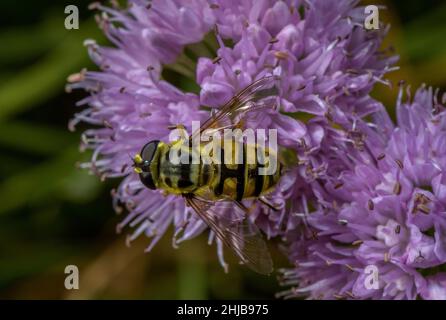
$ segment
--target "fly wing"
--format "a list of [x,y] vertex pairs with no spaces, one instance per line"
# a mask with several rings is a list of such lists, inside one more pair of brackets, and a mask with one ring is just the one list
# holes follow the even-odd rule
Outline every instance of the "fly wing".
[[[273,270],[272,260],[268,249],[258,228],[246,218],[246,214],[237,214],[236,205],[225,200],[225,203],[219,202],[214,203],[191,195],[186,197],[187,204],[194,209],[197,214],[210,228],[221,241],[226,245],[231,248],[240,259],[242,263],[246,265],[254,271],[262,274],[269,275]],[[234,206],[222,208],[229,204]]]
[[239,126],[241,121],[245,119],[247,115],[253,111],[272,110],[277,105],[276,102],[278,94],[278,90],[276,84],[278,80],[278,76],[267,76],[252,83],[237,94],[217,111],[217,112],[202,124],[201,128],[192,134],[191,139],[199,137],[204,131],[208,130],[210,131]]

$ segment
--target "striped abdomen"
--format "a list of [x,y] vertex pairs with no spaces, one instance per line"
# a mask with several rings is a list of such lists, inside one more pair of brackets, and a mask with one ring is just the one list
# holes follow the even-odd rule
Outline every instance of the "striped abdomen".
[[[267,154],[271,161],[278,161],[274,154],[269,154],[269,149],[261,149],[256,145],[249,145],[243,144],[243,160],[241,164],[224,163],[215,166],[217,171],[210,186],[216,198],[224,197],[228,197],[235,200],[239,200],[252,197],[257,197],[274,187],[280,177],[280,163],[277,162],[276,170],[271,174],[264,175],[259,172],[259,169],[266,166],[259,163],[259,159],[255,155],[252,161],[247,161],[247,150],[251,149],[254,155]],[[222,159],[224,159],[224,149],[221,149]]]
[[[255,145],[249,145],[243,144],[243,158],[238,165],[234,159],[227,161],[221,161],[221,164],[212,163],[206,164],[201,158],[199,164],[192,164],[191,160],[189,164],[174,164],[169,161],[169,153],[167,149],[161,157],[159,172],[159,176],[162,188],[171,193],[181,194],[182,193],[191,193],[215,200],[226,198],[230,198],[236,200],[259,196],[275,186],[279,179],[281,166],[274,154],[270,154],[267,148],[263,149]],[[267,166],[260,163],[263,158],[259,158],[256,156],[265,154],[270,161],[277,161],[276,170],[270,174],[260,174],[259,169]],[[225,159],[225,151],[223,147],[220,150],[220,159]],[[190,154],[190,150],[182,148],[182,152]],[[249,161],[247,160],[249,151],[251,156]],[[192,156],[188,157],[192,160]]]

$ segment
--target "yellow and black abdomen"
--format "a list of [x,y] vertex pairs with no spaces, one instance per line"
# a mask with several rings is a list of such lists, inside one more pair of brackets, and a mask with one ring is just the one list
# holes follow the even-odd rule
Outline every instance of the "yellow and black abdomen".
[[[233,158],[229,163],[224,161],[221,164],[215,165],[215,173],[209,185],[216,198],[228,198],[239,201],[245,198],[258,197],[268,191],[276,185],[280,177],[281,164],[279,163],[275,154],[269,152],[268,148],[262,148],[257,145],[251,145],[243,144],[243,161],[237,164]],[[275,162],[276,169],[266,173],[262,173],[262,167],[265,172],[268,165],[273,165],[272,162]],[[221,150],[221,159],[225,159],[225,151],[223,147]],[[267,161],[259,161],[259,155],[263,159],[267,158]],[[247,154],[251,151],[251,157]]]
[[[234,155],[235,145],[232,149],[233,156],[229,157],[230,161],[224,161],[225,157],[225,148],[220,148],[220,163],[210,162],[203,161],[202,157],[199,157],[199,163],[193,163],[191,148],[180,144],[175,144],[169,147],[163,147],[160,151],[160,155],[157,169],[158,173],[158,187],[170,193],[177,194],[185,194],[190,193],[207,198],[210,200],[231,199],[240,201],[245,198],[257,197],[268,191],[275,186],[279,179],[281,166],[275,154],[269,152],[268,148],[263,149],[257,145],[251,145],[243,144],[243,156],[240,163],[236,163]],[[172,153],[182,154],[183,159],[188,158],[188,163],[181,162],[177,163],[171,160]],[[261,172],[262,168],[264,169],[274,161],[276,162],[276,168],[273,172],[266,174]],[[269,161],[259,161],[259,156],[262,157],[266,156]],[[250,151],[251,157],[247,156]]]

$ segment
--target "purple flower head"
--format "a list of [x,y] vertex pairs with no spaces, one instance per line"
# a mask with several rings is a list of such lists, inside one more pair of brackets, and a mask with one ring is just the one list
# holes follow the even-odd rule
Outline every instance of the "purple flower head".
[[[272,73],[281,76],[281,107],[284,112],[304,112],[321,116],[336,111],[331,108],[339,108],[350,113],[354,112],[362,116],[376,109],[376,104],[368,95],[373,85],[387,72],[395,61],[395,57],[387,58],[380,55],[377,51],[385,32],[367,32],[362,25],[364,20],[362,7],[355,7],[356,1],[315,0],[302,2],[288,1],[245,1],[241,2],[217,1],[215,5],[216,21],[220,48],[217,53],[220,59],[218,64],[207,58],[199,59],[197,70],[197,80],[201,87],[200,98],[202,105],[219,106],[235,93],[258,77],[266,73]],[[225,46],[224,38],[230,38],[235,44],[231,47]]]
[[[129,243],[141,234],[153,239],[146,250],[150,251],[171,224],[175,225],[175,236],[181,232],[182,236],[174,240],[174,245],[199,234],[206,228],[205,224],[195,216],[180,197],[169,196],[165,198],[160,192],[149,190],[142,185],[138,176],[132,172],[131,157],[140,150],[143,145],[152,140],[168,141],[171,126],[180,123],[190,127],[192,120],[205,120],[208,116],[207,112],[199,111],[199,99],[195,94],[184,93],[168,83],[160,80],[161,64],[172,61],[185,44],[198,41],[213,23],[206,5],[198,1],[181,6],[177,6],[172,3],[160,1],[152,8],[142,1],[131,1],[128,9],[110,8],[96,5],[103,13],[99,24],[116,47],[103,47],[90,40],[86,41],[91,58],[103,70],[99,72],[83,71],[77,76],[81,81],[70,84],[70,89],[82,88],[91,94],[77,104],[81,106],[88,105],[89,107],[76,115],[70,123],[71,129],[80,121],[97,126],[82,133],[82,149],[90,149],[94,150],[91,162],[81,165],[104,179],[112,177],[124,177],[119,187],[112,191],[114,209],[119,213],[126,209],[129,213],[117,227],[119,233],[126,224],[136,230],[128,238]],[[124,27],[116,27],[114,23],[121,23]],[[196,21],[192,25],[189,20]]]
[[[322,207],[308,216],[308,229],[295,239],[289,249],[291,261],[296,264],[296,269],[284,273],[284,283],[296,286],[284,294],[288,296],[306,296],[325,299],[346,298],[363,299],[367,298],[382,299],[445,299],[446,249],[446,200],[444,172],[446,168],[446,110],[438,100],[438,93],[423,87],[418,90],[412,102],[402,103],[402,89],[397,105],[397,126],[393,126],[385,112],[378,113],[376,125],[363,123],[362,130],[367,133],[364,152],[368,156],[361,158],[354,156],[350,168],[341,171],[331,181],[327,181],[319,194]],[[367,130],[371,126],[375,129]]]
[[[205,120],[211,114],[200,106],[218,108],[240,90],[256,80],[268,75],[280,76],[280,104],[258,123],[249,123],[253,128],[278,129],[278,145],[292,150],[299,156],[298,165],[287,170],[276,189],[270,195],[271,201],[277,205],[278,210],[273,210],[257,202],[247,201],[247,205],[253,205],[251,218],[270,237],[285,234],[301,225],[300,215],[308,215],[308,203],[314,203],[319,191],[317,181],[320,177],[329,182],[333,172],[339,172],[352,161],[346,158],[341,161],[332,158],[333,148],[358,153],[363,141],[354,128],[345,131],[334,129],[332,125],[347,126],[378,109],[380,105],[368,95],[375,82],[385,82],[381,77],[391,69],[395,59],[383,56],[378,50],[385,31],[366,32],[363,27],[363,8],[356,7],[357,1],[320,0],[304,1],[154,1],[132,0],[127,8],[93,5],[102,12],[98,19],[100,26],[114,46],[108,47],[101,46],[90,40],[86,42],[92,60],[100,67],[100,71],[83,71],[71,79],[70,89],[82,88],[91,94],[77,105],[88,107],[77,114],[70,124],[71,129],[79,122],[85,122],[94,126],[83,133],[82,147],[93,150],[91,162],[82,165],[103,178],[122,177],[122,183],[112,193],[116,210],[129,212],[117,229],[129,226],[135,229],[128,241],[144,234],[152,240],[149,251],[171,224],[175,230],[174,245],[199,234],[206,229],[206,225],[185,205],[182,198],[147,189],[141,183],[137,175],[132,172],[130,156],[140,151],[141,147],[150,140],[168,141],[169,127],[183,123],[190,133],[192,120]],[[198,94],[184,92],[164,80],[164,70],[173,70],[190,82],[196,81],[199,86]],[[300,113],[310,114],[312,119],[306,122],[299,118]],[[218,242],[220,260],[224,266],[221,243]],[[211,57],[204,55],[205,49],[211,52]],[[213,46],[209,36],[215,40]]]
[[[294,120],[280,114],[270,117],[270,123],[262,123],[257,126],[278,129],[280,146],[297,150],[300,164],[293,188],[275,199],[279,204],[288,198],[296,208],[289,208],[286,213],[282,210],[278,213],[262,209],[266,216],[260,219],[262,228],[270,235],[277,234],[272,230],[282,230],[282,224],[289,220],[291,225],[295,225],[295,220],[289,213],[302,213],[306,208],[301,206],[311,194],[307,185],[316,179],[324,178],[328,171],[337,169],[338,161],[329,161],[333,146],[355,139],[360,143],[359,137],[346,137],[330,127],[332,122],[345,126],[379,109],[381,105],[367,95],[375,82],[385,82],[380,78],[392,68],[395,57],[385,58],[377,50],[385,32],[369,33],[363,29],[363,8],[355,7],[356,1],[315,1],[303,2],[247,1],[242,3],[222,1],[215,3],[217,37],[220,47],[217,52],[219,59],[200,58],[197,68],[197,81],[201,85],[200,100],[203,105],[219,106],[235,93],[258,77],[270,73],[280,76],[281,111],[297,114],[301,113],[310,114],[313,118],[305,124],[296,116]],[[234,43],[232,47],[225,45],[225,38],[230,38]],[[301,191],[299,180],[306,180],[306,186]],[[266,220],[280,222],[266,225]],[[350,134],[356,133],[351,129]]]

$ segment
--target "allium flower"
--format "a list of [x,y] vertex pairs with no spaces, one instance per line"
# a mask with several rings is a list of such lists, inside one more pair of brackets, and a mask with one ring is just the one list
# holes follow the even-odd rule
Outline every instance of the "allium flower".
[[[364,151],[366,157],[353,156],[350,168],[342,171],[322,187],[319,196],[323,205],[315,212],[307,216],[308,226],[307,234],[297,235],[289,250],[292,262],[296,264],[296,269],[284,271],[284,283],[297,286],[283,294],[287,296],[308,296],[312,298],[332,299],[336,298],[357,299],[373,298],[378,299],[446,299],[446,187],[444,175],[446,168],[446,111],[437,98],[438,94],[423,87],[418,90],[413,102],[402,103],[402,89],[397,105],[397,126],[393,126],[385,112],[378,113],[373,131],[362,126],[367,135]],[[376,278],[371,277],[371,272],[375,272]]]
[[[364,12],[363,7],[354,7],[358,1],[315,0],[302,2],[298,1],[245,1],[241,3],[228,1],[216,1],[215,8],[217,19],[219,47],[217,54],[222,61],[218,64],[207,58],[200,58],[197,69],[197,80],[201,87],[201,104],[212,106],[221,105],[237,91],[250,83],[260,75],[270,72],[281,77],[282,110],[286,112],[303,112],[322,116],[338,112],[332,108],[338,108],[362,116],[375,110],[376,102],[367,95],[375,82],[380,81],[382,76],[391,69],[391,65],[396,61],[395,57],[388,58],[377,52],[385,32],[368,32],[363,28]],[[232,48],[226,47],[222,38],[230,38],[235,42]],[[294,140],[289,142],[296,144],[298,137]]]
[[[203,120],[209,116],[209,112],[201,111],[200,105],[217,108],[237,92],[255,80],[270,74],[280,76],[280,107],[256,126],[265,129],[278,129],[279,145],[294,150],[299,158],[299,165],[288,171],[270,197],[281,209],[273,211],[258,204],[251,216],[270,238],[294,229],[300,220],[290,213],[305,212],[308,201],[314,201],[313,183],[319,178],[329,179],[327,173],[339,169],[336,162],[330,160],[330,142],[348,144],[347,148],[358,148],[362,142],[353,129],[346,137],[331,127],[332,120],[342,127],[375,111],[380,105],[367,95],[375,82],[385,82],[381,77],[390,70],[395,58],[388,58],[377,50],[385,31],[366,32],[363,27],[363,8],[357,6],[357,1],[322,0],[296,1],[154,1],[132,0],[127,8],[93,6],[103,12],[97,21],[115,47],[103,47],[90,40],[86,42],[92,59],[102,70],[97,72],[85,71],[71,78],[70,89],[82,88],[91,94],[78,105],[89,107],[76,115],[71,128],[81,121],[97,126],[83,133],[83,147],[94,150],[91,162],[83,165],[103,178],[116,177],[124,178],[117,190],[113,192],[114,203],[118,212],[124,207],[130,212],[119,226],[119,230],[128,225],[135,229],[129,241],[143,234],[153,239],[147,250],[151,249],[172,223],[175,231],[174,245],[201,233],[206,227],[184,203],[182,199],[144,188],[135,174],[131,172],[129,155],[135,154],[147,142],[154,139],[167,141],[170,126],[182,123],[190,130],[191,120]],[[173,70],[181,77],[194,77],[199,87],[199,94],[185,93],[161,78],[165,69]],[[214,30],[218,45],[214,48],[208,40],[210,30]],[[313,119],[305,123],[297,119],[302,112],[312,115]],[[223,266],[222,246],[219,242],[219,256]],[[200,54],[211,50],[211,58]],[[283,113],[294,113],[294,118]]]
[[[116,48],[101,47],[91,40],[86,41],[91,58],[103,70],[99,72],[83,71],[73,79],[82,81],[70,84],[70,89],[82,88],[90,92],[90,96],[79,102],[79,106],[88,105],[87,109],[77,114],[70,124],[70,129],[81,121],[101,127],[85,131],[82,136],[82,148],[94,150],[91,162],[82,165],[98,175],[103,179],[113,177],[125,177],[117,190],[112,191],[113,201],[115,209],[119,214],[125,208],[130,212],[117,227],[118,233],[126,224],[136,229],[128,238],[128,243],[142,234],[154,239],[146,249],[150,251],[169,226],[174,224],[177,234],[183,230],[182,236],[177,242],[196,236],[207,227],[184,204],[184,199],[172,196],[164,197],[161,193],[148,190],[141,183],[137,175],[132,172],[130,157],[138,152],[145,143],[155,139],[168,141],[169,127],[179,123],[183,124],[190,130],[192,120],[203,120],[208,117],[208,113],[199,110],[199,99],[196,95],[182,92],[168,83],[160,80],[161,63],[171,62],[186,44],[199,41],[212,25],[214,19],[209,15],[210,9],[204,1],[186,2],[183,7],[162,1],[150,8],[148,2],[132,1],[126,10],[117,8],[111,9],[95,3],[94,7],[103,10],[103,16],[99,18],[100,25],[110,40],[115,44]],[[116,22],[121,24],[125,27],[114,27]]]

